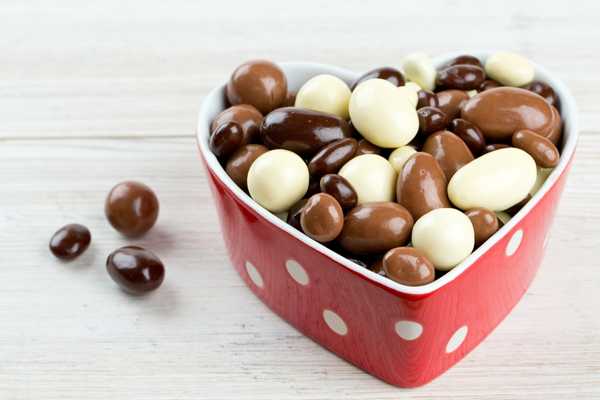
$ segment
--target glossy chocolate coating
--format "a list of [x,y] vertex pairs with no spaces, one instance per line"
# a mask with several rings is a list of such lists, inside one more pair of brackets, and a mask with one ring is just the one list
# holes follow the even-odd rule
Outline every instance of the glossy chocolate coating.
[[126,246],[116,250],[109,255],[106,262],[106,267],[109,274],[114,281],[125,291],[132,294],[143,294],[157,289],[162,283],[164,279],[165,272],[163,264],[159,258],[153,253],[140,247],[134,246]]
[[372,79],[382,79],[388,81],[396,86],[404,86],[405,82],[404,76],[401,72],[394,68],[388,67],[380,67],[372,70],[366,73],[357,79],[353,85],[351,89],[352,91],[359,84],[367,80]]
[[124,235],[130,237],[136,237],[142,235],[148,231],[154,226],[159,214],[159,202],[154,192],[147,186],[142,183],[133,181],[125,181],[114,186],[109,193],[105,202],[105,215],[112,226],[118,231]]
[[440,86],[448,89],[469,90],[478,89],[485,79],[485,71],[480,67],[474,65],[462,64],[460,65],[454,65],[440,70],[437,75],[436,84]]
[[457,118],[452,120],[448,128],[452,132],[462,139],[471,151],[473,155],[478,156],[483,152],[486,144],[484,136],[478,128],[473,124],[463,119]]
[[388,251],[383,258],[383,268],[387,277],[399,283],[410,286],[420,286],[432,282],[435,278],[435,269],[431,262],[417,249],[410,247],[398,247]]
[[453,133],[446,130],[442,130],[430,135],[425,142],[422,151],[431,154],[436,160],[444,172],[447,180],[449,181],[456,171],[474,159],[473,155],[463,140]]
[[448,123],[448,119],[445,113],[437,108],[428,106],[426,107],[418,108],[417,112],[419,121],[419,131],[428,134],[434,132],[444,129]]
[[423,152],[417,152],[407,160],[398,176],[396,188],[396,194],[397,202],[405,207],[411,213],[412,217],[416,220],[433,209],[451,207],[446,192],[447,184],[447,180],[443,171],[437,161],[430,154]]
[[60,228],[50,239],[49,246],[50,251],[58,258],[64,260],[70,260],[75,258],[82,254],[88,247],[91,241],[91,234],[87,227],[79,224],[69,224]]
[[320,180],[320,187],[321,191],[327,193],[335,198],[341,206],[343,210],[348,210],[354,208],[359,200],[356,192],[348,180],[341,176],[336,174],[326,174]]
[[558,109],[559,107],[559,99],[556,93],[552,87],[546,83],[536,80],[525,86],[524,89],[531,91],[539,95],[545,99],[548,103]]
[[264,117],[261,127],[261,136],[264,144],[271,148],[279,148],[292,151],[302,156],[311,156],[327,144],[351,136],[350,128],[348,122],[334,115],[311,110],[292,107],[278,108]]
[[234,152],[229,158],[226,165],[226,172],[237,185],[245,191],[247,188],[247,180],[248,172],[253,162],[261,155],[267,152],[268,150],[265,146],[256,144],[248,144],[241,147]]
[[496,232],[499,228],[499,222],[495,213],[485,208],[475,208],[464,212],[473,224],[475,236],[475,246],[478,247]]
[[320,182],[319,178],[314,178],[309,181],[309,186],[305,195],[305,197],[309,197],[315,194],[320,192]]
[[255,142],[259,139],[260,127],[263,117],[261,113],[253,106],[246,104],[242,104],[230,107],[221,112],[211,123],[211,134],[220,126],[229,122],[236,122],[242,127],[243,135],[242,145]]
[[560,155],[555,145],[548,139],[530,130],[525,129],[515,132],[512,137],[512,145],[525,151],[530,154],[539,166],[543,168],[553,168],[558,164]]
[[558,145],[560,141],[562,134],[562,119],[559,113],[555,106],[550,106],[552,113],[552,122],[549,131],[545,133],[541,132],[536,132],[547,138],[551,141],[556,145]]
[[438,108],[443,112],[444,112],[449,120],[456,118],[460,113],[462,108],[469,98],[469,96],[466,91],[458,90],[445,90],[436,93],[438,100]]
[[483,68],[483,66],[481,62],[477,57],[470,55],[461,55],[456,57],[444,65],[444,68],[457,65],[473,65],[478,67]]
[[356,152],[359,143],[353,138],[345,138],[331,143],[321,148],[308,164],[308,168],[311,175],[317,177],[331,173],[335,173],[348,161],[352,158]]
[[287,94],[287,80],[283,71],[275,64],[269,61],[263,60],[253,60],[245,63],[236,68],[231,76],[226,89],[227,99],[231,105],[245,104],[249,104],[253,106],[263,114],[266,114],[278,107],[285,101]]
[[467,101],[461,110],[461,117],[476,125],[487,139],[500,141],[510,139],[513,133],[522,129],[531,129],[544,136],[550,135],[556,127],[555,116],[550,105],[540,96],[527,90],[513,87],[500,87],[481,92]]
[[329,242],[333,240],[339,235],[342,230],[344,222],[344,215],[341,206],[333,196],[325,193],[319,193],[310,197],[302,209],[300,219],[301,226],[303,231],[306,235],[319,242]]
[[486,154],[490,152],[504,148],[512,147],[508,145],[501,143],[491,143],[493,144],[488,144],[485,146],[482,154]]
[[429,106],[430,107],[438,107],[438,100],[436,94],[430,91],[424,90],[420,90],[417,92],[418,100],[417,105],[417,109],[421,109],[420,108]]
[[383,253],[392,248],[405,245],[409,238],[413,223],[413,219],[408,211],[400,205],[392,202],[374,202],[360,205],[354,208],[346,215],[342,232],[338,239],[343,249],[353,254],[372,254]]
[[288,214],[286,222],[298,230],[302,231],[300,220],[302,210],[307,201],[309,200],[305,198],[300,200],[292,206],[288,212]]
[[480,92],[498,87],[502,86],[501,84],[494,80],[490,79],[487,79],[483,81],[479,87],[478,90]]
[[366,154],[380,154],[382,150],[381,148],[377,146],[365,139],[360,139],[358,142],[357,151],[356,149],[355,157]]
[[241,125],[235,122],[231,121],[219,126],[212,134],[209,141],[209,146],[212,152],[220,159],[225,159],[234,152],[235,152],[242,143],[243,139],[243,131]]

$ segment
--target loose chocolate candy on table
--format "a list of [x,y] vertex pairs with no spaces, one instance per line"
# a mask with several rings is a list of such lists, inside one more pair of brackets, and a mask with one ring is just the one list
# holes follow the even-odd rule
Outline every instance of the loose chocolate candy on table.
[[247,180],[248,172],[253,162],[261,155],[267,152],[268,150],[265,146],[256,144],[248,144],[241,147],[229,157],[226,166],[226,172],[238,186],[244,190],[247,190]]
[[553,168],[558,164],[560,155],[555,145],[548,139],[531,130],[525,129],[514,133],[512,137],[512,145],[525,151],[530,155],[531,155],[538,165],[543,168]]
[[211,124],[211,133],[215,131],[219,126],[229,122],[236,122],[242,127],[243,133],[242,145],[254,142],[259,139],[260,127],[263,117],[261,113],[253,106],[246,104],[241,104],[227,108],[215,117]]
[[342,232],[338,239],[341,246],[344,250],[357,255],[362,255],[383,253],[393,248],[405,245],[408,241],[413,224],[413,219],[408,211],[399,204],[391,202],[374,202],[357,206],[346,215]]
[[436,94],[430,91],[424,90],[420,90],[417,92],[418,100],[417,105],[417,109],[428,106],[431,107],[438,107],[438,102]]
[[261,136],[264,143],[267,147],[289,150],[303,156],[309,157],[313,155],[324,146],[334,141],[351,136],[350,128],[347,121],[334,115],[316,111],[291,107],[284,107],[276,110],[265,116],[261,126]]
[[457,171],[451,179],[448,185],[448,195],[451,202],[457,207],[463,210],[479,207],[487,208],[492,211],[503,211],[515,205],[525,198],[536,181],[537,173],[536,163],[530,155],[521,149],[513,148],[504,148],[482,155]]
[[416,150],[411,145],[407,145],[398,148],[391,152],[388,158],[388,160],[397,173],[401,172],[403,167],[406,162],[412,155],[416,153]]
[[465,212],[466,216],[470,219],[474,229],[475,241],[475,247],[479,246],[495,233],[499,228],[499,223],[496,215],[494,212],[484,208],[473,208]]
[[247,182],[249,193],[255,201],[268,210],[274,213],[278,213],[286,211],[306,194],[309,184],[309,174],[307,166],[298,155],[288,150],[277,149],[268,151],[257,158],[251,166],[248,175]]
[[302,209],[300,220],[302,229],[304,233],[313,239],[319,242],[329,242],[335,239],[339,235],[342,230],[344,222],[344,214],[340,205],[334,197],[325,193],[319,193],[310,197]]
[[373,144],[367,140],[365,139],[359,139],[357,149],[354,156],[358,156],[366,154],[380,154],[382,150],[381,148]]
[[436,93],[438,100],[438,109],[445,113],[448,119],[453,119],[457,117],[460,113],[463,106],[469,98],[469,96],[466,91],[458,90],[445,90]]
[[486,154],[500,149],[512,147],[508,145],[503,143],[491,143],[493,144],[488,144],[485,146],[482,154]]
[[296,96],[295,107],[304,108],[336,115],[341,118],[348,119],[348,103],[350,98],[351,92],[347,84],[342,80],[335,76],[327,74],[321,74],[310,79],[301,87]]
[[353,138],[344,138],[326,145],[312,158],[308,164],[310,174],[317,177],[331,173],[335,173],[348,161],[355,155],[359,143]]
[[451,207],[446,192],[447,180],[443,171],[436,160],[430,154],[423,152],[417,152],[407,160],[398,176],[396,187],[396,201],[405,207],[416,220],[433,209]]
[[355,128],[368,140],[379,147],[388,148],[396,148],[409,143],[416,134],[419,127],[419,120],[414,106],[405,94],[401,93],[400,89],[387,81],[380,79],[371,79],[360,84],[352,93],[349,106],[350,115]]
[[514,53],[504,52],[497,52],[488,57],[485,64],[485,71],[489,77],[504,85],[518,87],[529,84],[534,79],[535,71],[534,66],[529,60],[522,56]]
[[444,129],[448,123],[448,119],[445,113],[439,109],[435,107],[426,106],[418,109],[417,111],[419,122],[419,130],[424,133],[428,134],[434,132]]
[[58,258],[64,260],[70,260],[75,258],[82,254],[88,247],[91,241],[91,234],[87,227],[79,224],[69,224],[62,227],[54,233],[49,243],[49,250]]
[[260,111],[261,113],[266,114],[278,107],[285,101],[287,94],[287,80],[283,71],[275,64],[266,60],[253,60],[245,63],[236,68],[231,76],[226,89],[227,99],[231,105],[244,104],[250,104]]
[[486,144],[484,136],[476,126],[468,121],[460,118],[455,118],[450,122],[448,129],[454,133],[464,141],[474,155],[477,156],[483,152]]
[[388,67],[381,67],[369,71],[358,78],[353,85],[351,89],[354,90],[358,84],[359,84],[370,79],[382,79],[390,82],[395,86],[404,86],[405,82],[404,76],[401,72],[394,68]]
[[435,278],[435,270],[433,265],[424,255],[421,251],[411,247],[398,247],[388,251],[384,256],[382,264],[386,276],[399,283],[410,286],[420,286],[432,282]]
[[381,201],[393,201],[394,189],[397,174],[391,165],[388,160],[378,155],[371,154],[367,154],[353,158],[344,165],[339,172],[339,175],[345,178],[349,182],[356,192],[358,196],[358,204]]
[[243,141],[243,131],[241,125],[235,122],[231,121],[219,126],[212,134],[209,141],[209,146],[212,152],[219,158],[223,159],[235,152],[242,143]]
[[438,72],[436,83],[440,86],[448,89],[469,90],[478,89],[485,79],[485,73],[483,69],[474,65],[462,64],[464,65],[454,65],[443,69]]
[[537,94],[544,98],[548,103],[558,109],[559,107],[559,100],[557,95],[552,87],[546,83],[536,80],[525,86],[524,88]]
[[497,82],[496,81],[489,79],[485,79],[479,87],[478,90],[480,92],[502,86]]
[[436,71],[432,61],[428,55],[423,53],[414,53],[405,57],[402,63],[403,70],[407,79],[416,83],[423,89],[428,90],[433,90],[435,86]]
[[448,67],[456,65],[471,65],[483,68],[483,66],[481,62],[478,58],[471,55],[461,55],[456,57],[444,65],[444,67]]
[[297,202],[290,208],[288,213],[286,222],[298,230],[302,231],[300,220],[302,210],[308,199],[304,198]]
[[114,251],[107,257],[106,268],[111,278],[118,284],[120,288],[129,293],[139,295],[155,290],[162,284],[165,274],[164,266],[160,259],[153,253],[140,247],[134,246],[125,246]]
[[451,208],[440,208],[431,211],[424,215],[415,222],[412,232],[412,243],[414,248],[421,251],[430,262],[439,270],[449,270],[453,268],[470,255],[474,247],[474,228],[469,218],[463,213],[458,210]]
[[348,210],[355,207],[358,201],[358,195],[348,180],[341,176],[336,174],[327,174],[320,179],[320,190],[334,197],[339,203],[343,210]]
[[142,183],[133,181],[126,181],[118,184],[112,188],[107,197],[105,203],[105,214],[108,220],[113,227],[122,234],[129,237],[135,237],[143,235],[153,227],[159,215],[159,202],[155,194],[150,187]]
[[462,167],[475,159],[471,152],[463,140],[453,133],[446,130],[442,130],[430,135],[425,142],[422,151],[431,154],[436,160],[444,172],[445,175],[448,180]]

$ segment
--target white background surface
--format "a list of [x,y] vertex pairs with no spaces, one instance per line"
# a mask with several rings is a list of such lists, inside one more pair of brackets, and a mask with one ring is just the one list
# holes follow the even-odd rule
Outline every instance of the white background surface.
[[[327,2],[293,2],[107,1],[92,3],[72,0],[59,2],[7,0],[0,3],[0,288],[0,399],[332,399],[421,399],[446,398],[469,399],[577,399],[600,397],[600,182],[598,176],[600,165],[600,56],[600,11],[596,2],[511,1],[488,4],[457,0],[433,3],[333,1]],[[561,75],[572,88],[581,109],[581,136],[575,163],[556,218],[545,261],[528,294],[496,331],[464,360],[430,385],[414,390],[401,390],[383,383],[330,354],[277,318],[246,289],[227,260],[207,185],[196,151],[193,137],[196,112],[205,93],[247,58],[267,57],[278,61],[305,60],[333,63],[360,71],[383,65],[397,65],[404,54],[421,49],[433,54],[452,50],[498,48],[521,52]],[[152,296],[134,299],[120,292],[105,273],[104,264],[107,253],[128,242],[112,231],[103,216],[103,199],[115,182],[136,178],[154,187],[162,203],[157,228],[137,243],[156,251],[167,265],[166,283]],[[68,222],[84,223],[93,231],[93,245],[83,257],[67,265],[54,260],[47,250],[48,239],[57,228]]]

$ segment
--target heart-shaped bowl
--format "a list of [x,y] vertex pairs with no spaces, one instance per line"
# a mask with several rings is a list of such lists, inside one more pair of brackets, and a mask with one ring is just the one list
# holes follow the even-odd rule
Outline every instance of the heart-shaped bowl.
[[[231,180],[208,147],[209,127],[214,117],[226,107],[224,83],[212,90],[202,103],[197,124],[197,141],[220,220],[223,236],[232,264],[253,293],[277,314],[301,332],[337,355],[388,383],[402,387],[420,386],[435,378],[459,361],[484,339],[507,315],[527,290],[541,262],[554,214],[574,155],[578,133],[575,101],[567,87],[551,73],[536,64],[536,78],[549,83],[560,97],[562,115],[564,123],[561,160],[540,189],[526,205],[496,233],[459,265],[432,283],[417,288],[402,285],[356,264],[303,234],[260,206]],[[360,74],[334,66],[303,62],[280,63],[287,76],[289,89],[296,92],[310,77],[328,72],[351,84]],[[456,57],[458,53],[442,56],[434,60],[437,65]],[[484,60],[489,53],[471,52]]]

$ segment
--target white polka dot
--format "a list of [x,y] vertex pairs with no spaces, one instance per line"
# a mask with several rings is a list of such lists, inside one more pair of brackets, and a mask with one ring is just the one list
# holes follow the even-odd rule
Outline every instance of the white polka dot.
[[448,342],[446,348],[446,353],[451,353],[455,351],[464,341],[468,333],[468,327],[465,325],[458,329],[452,336]]
[[331,330],[338,334],[343,336],[347,334],[348,330],[347,326],[343,319],[337,314],[331,310],[325,309],[323,312],[323,317],[326,323]]
[[423,331],[422,325],[416,322],[412,321],[404,320],[396,322],[395,327],[396,333],[403,339],[409,341],[415,340],[420,337]]
[[255,285],[261,288],[263,288],[264,284],[263,279],[261,275],[254,265],[248,261],[246,261],[245,266],[248,275],[252,281]]
[[523,236],[523,230],[519,228],[513,235],[509,241],[506,248],[505,253],[507,256],[511,256],[515,254],[521,243]]
[[286,269],[289,274],[298,284],[303,285],[307,285],[309,282],[309,277],[307,273],[303,267],[296,261],[292,259],[286,260]]

